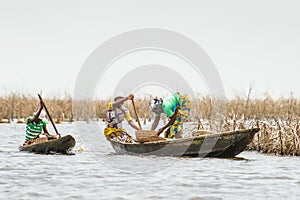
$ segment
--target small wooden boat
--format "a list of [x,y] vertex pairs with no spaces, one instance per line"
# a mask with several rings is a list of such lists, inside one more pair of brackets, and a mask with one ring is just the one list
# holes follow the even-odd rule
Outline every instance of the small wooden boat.
[[60,138],[46,141],[42,142],[39,143],[39,142],[27,145],[21,145],[19,148],[20,151],[25,151],[44,154],[54,153],[58,153],[67,154],[69,150],[75,146],[76,142],[74,138],[70,135],[67,135]]
[[181,156],[204,157],[231,158],[234,157],[240,153],[245,150],[248,145],[252,140],[254,136],[259,130],[259,128],[255,128],[253,129],[241,130],[237,131],[221,133],[211,133],[206,135],[202,135],[194,137],[185,138],[169,140],[164,140],[141,143],[124,143],[109,139],[108,140],[117,154],[144,155],[171,156]]
[[8,119],[0,119],[0,123],[10,123],[10,120]]

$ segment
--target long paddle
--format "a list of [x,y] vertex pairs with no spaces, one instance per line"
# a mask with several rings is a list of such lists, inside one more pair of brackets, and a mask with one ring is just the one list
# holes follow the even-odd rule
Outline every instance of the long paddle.
[[133,107],[135,112],[136,118],[137,119],[140,130],[142,130],[141,124],[139,118],[139,116],[138,116],[135,104],[134,99],[132,99],[132,101]]
[[40,95],[39,93],[38,95],[41,102],[42,100],[43,104],[43,105],[48,116],[50,120],[50,121],[52,124],[54,128],[57,135],[60,135],[58,132],[56,127],[49,112],[48,111],[48,110],[44,102],[43,101],[41,96]]

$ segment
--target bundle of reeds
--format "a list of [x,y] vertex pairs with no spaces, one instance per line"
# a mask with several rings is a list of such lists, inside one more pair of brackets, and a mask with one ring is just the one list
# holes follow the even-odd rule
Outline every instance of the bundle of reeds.
[[285,121],[278,119],[279,120],[261,121],[257,121],[257,125],[262,129],[255,137],[249,148],[251,150],[256,150],[260,152],[268,154],[283,155],[300,156],[300,137],[299,120],[295,120]]

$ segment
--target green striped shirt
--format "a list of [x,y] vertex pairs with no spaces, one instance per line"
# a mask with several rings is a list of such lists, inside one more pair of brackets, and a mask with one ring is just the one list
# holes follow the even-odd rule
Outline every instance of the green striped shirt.
[[43,120],[37,123],[33,122],[29,123],[29,119],[33,119],[33,117],[28,117],[26,120],[26,132],[25,141],[27,141],[31,140],[35,138],[40,134],[41,134],[44,126],[46,126],[46,121]]

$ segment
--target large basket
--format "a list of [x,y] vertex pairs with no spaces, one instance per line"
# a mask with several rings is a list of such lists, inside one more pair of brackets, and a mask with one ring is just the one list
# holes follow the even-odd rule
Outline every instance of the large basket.
[[156,141],[158,140],[157,133],[156,131],[148,130],[139,130],[135,132],[136,134],[136,140],[139,142],[147,142]]

